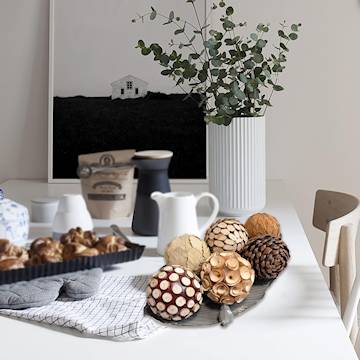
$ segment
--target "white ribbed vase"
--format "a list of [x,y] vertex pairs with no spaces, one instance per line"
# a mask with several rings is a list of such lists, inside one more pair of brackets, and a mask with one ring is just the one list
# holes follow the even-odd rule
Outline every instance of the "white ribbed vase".
[[234,118],[229,126],[221,126],[211,123],[209,126],[209,181],[210,191],[218,198],[220,205],[220,212],[225,215],[235,216],[244,214],[262,209],[265,205],[266,201],[266,174],[265,163],[266,159],[265,148],[265,117],[243,117],[239,118]]

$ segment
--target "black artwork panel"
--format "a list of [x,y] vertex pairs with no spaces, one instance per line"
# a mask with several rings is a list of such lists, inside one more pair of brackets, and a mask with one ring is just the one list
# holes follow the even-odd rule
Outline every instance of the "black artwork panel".
[[55,179],[77,178],[76,171],[78,163],[78,155],[89,153],[133,148],[137,150],[149,150],[153,149],[172,150],[174,154],[169,171],[170,178],[184,179],[188,178],[201,179],[206,178],[206,125],[203,119],[202,109],[198,108],[198,99],[194,96],[185,100],[182,94],[166,94],[149,92],[144,98],[127,99],[123,100],[119,99],[112,100],[108,97],[86,97],[82,96],[66,97],[54,97],[53,140],[53,175]]

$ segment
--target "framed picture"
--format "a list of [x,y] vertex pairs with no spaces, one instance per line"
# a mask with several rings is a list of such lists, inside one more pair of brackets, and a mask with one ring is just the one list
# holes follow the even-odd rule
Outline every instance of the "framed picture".
[[[170,150],[174,153],[169,170],[169,174],[172,182],[199,183],[207,183],[207,131],[202,111],[194,97],[186,98],[183,90],[176,86],[172,80],[160,74],[161,69],[151,56],[142,56],[136,46],[139,38],[148,43],[156,42],[171,50],[170,40],[175,29],[168,26],[162,28],[163,19],[150,20],[148,15],[144,21],[131,22],[132,18],[148,13],[151,6],[168,15],[172,9],[183,19],[193,19],[192,9],[186,1],[170,0],[165,1],[85,0],[51,0],[50,8],[49,120],[48,181],[56,183],[74,183],[79,181],[77,176],[78,156],[82,154],[125,149],[147,150],[152,149]],[[201,22],[206,20],[206,1],[197,3]]]

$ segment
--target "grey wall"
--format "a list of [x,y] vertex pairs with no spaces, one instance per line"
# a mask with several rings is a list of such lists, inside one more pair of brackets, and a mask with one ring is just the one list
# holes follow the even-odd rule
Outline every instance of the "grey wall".
[[47,176],[47,92],[48,70],[48,0],[0,0],[0,75],[1,82],[0,91],[0,181],[11,178],[43,178]]
[[[286,91],[274,97],[274,107],[267,114],[267,134],[268,176],[272,178],[283,178],[288,185],[290,193],[318,256],[322,245],[319,235],[311,228],[311,216],[314,192],[319,187],[360,193],[359,97],[358,86],[360,78],[358,63],[360,56],[359,36],[360,32],[360,6],[357,0],[338,1],[318,0],[275,0],[269,1],[261,0],[235,1],[241,4],[242,17],[252,23],[269,20],[274,24],[285,18],[291,21],[300,21],[304,24],[300,40],[293,46],[287,71],[282,78]],[[48,38],[48,0],[0,0],[0,77],[1,81],[0,94],[0,181],[12,178],[45,178],[47,167],[47,110]]]

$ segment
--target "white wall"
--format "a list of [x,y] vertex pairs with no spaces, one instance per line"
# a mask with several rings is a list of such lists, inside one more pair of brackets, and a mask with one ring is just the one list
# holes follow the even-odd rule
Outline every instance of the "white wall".
[[[128,1],[110,0],[55,0],[54,33],[55,54],[54,65],[54,95],[61,96],[74,96],[78,95],[91,96],[111,96],[111,83],[129,74],[133,75],[148,82],[150,91],[175,92],[182,92],[171,79],[160,74],[158,63],[151,61],[152,56],[139,56],[139,49],[135,49],[138,40],[142,39],[147,45],[153,42],[159,42],[165,50],[170,40],[170,29],[174,31],[172,27],[160,25],[166,21],[159,14],[154,21],[147,20],[143,22],[139,21],[134,24],[130,20],[136,17],[136,14],[144,14],[149,12],[151,5],[166,17],[176,5],[176,16],[186,19],[191,7],[185,1],[173,0],[149,0],[135,1],[130,6]],[[199,7],[199,16],[202,22],[205,22],[204,6]],[[199,47],[201,43],[196,40],[194,44]]]
[[[360,76],[358,61],[360,54],[360,6],[358,0],[339,1],[335,0],[275,0],[269,1],[261,0],[243,1],[235,2],[241,5],[241,17],[252,23],[260,20],[275,23],[283,19],[303,22],[303,27],[300,39],[294,43],[289,59],[288,69],[282,78],[286,91],[274,97],[274,108],[267,113],[268,176],[272,178],[283,178],[288,185],[294,202],[307,232],[318,255],[322,246],[321,237],[311,226],[311,216],[314,193],[317,188],[337,189],[360,194],[360,159],[360,147],[359,96],[358,87]],[[47,145],[46,139],[47,123],[47,104],[48,0],[0,0],[0,44],[1,48],[0,65],[0,120],[0,181],[12,178],[45,178]]]

